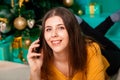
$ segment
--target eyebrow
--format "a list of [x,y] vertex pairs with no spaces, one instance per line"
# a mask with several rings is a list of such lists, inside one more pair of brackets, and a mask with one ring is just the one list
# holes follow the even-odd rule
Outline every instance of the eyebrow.
[[63,24],[59,24],[56,26],[65,25]]
[[[45,28],[48,28],[52,26],[47,25],[49,26],[45,26]],[[63,25],[65,24],[57,24],[57,26]]]
[[45,28],[48,28],[52,26],[50,26],[45,26]]

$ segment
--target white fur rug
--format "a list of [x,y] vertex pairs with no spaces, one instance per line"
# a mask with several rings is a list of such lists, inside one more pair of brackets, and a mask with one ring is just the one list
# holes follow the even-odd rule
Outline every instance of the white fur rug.
[[30,74],[29,70],[29,66],[24,64],[17,63],[6,61],[0,61],[0,80],[29,80],[29,72]]

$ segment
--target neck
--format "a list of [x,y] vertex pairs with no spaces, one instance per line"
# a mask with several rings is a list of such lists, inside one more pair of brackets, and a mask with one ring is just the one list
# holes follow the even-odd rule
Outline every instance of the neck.
[[65,53],[54,53],[54,62],[67,63],[68,63],[68,53],[64,52]]
[[54,64],[59,71],[62,72],[67,78],[69,75],[69,69],[68,58],[66,54],[67,53],[60,54],[62,53],[58,54],[54,54]]

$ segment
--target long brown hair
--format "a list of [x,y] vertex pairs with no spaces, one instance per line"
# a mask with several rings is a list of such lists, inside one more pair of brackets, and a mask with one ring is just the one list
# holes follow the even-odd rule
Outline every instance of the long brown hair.
[[[79,70],[83,71],[86,67],[87,59],[87,57],[86,42],[78,23],[76,18],[75,18],[74,14],[67,9],[63,7],[57,7],[47,12],[43,19],[42,24],[42,35],[43,37],[44,35],[45,23],[47,19],[54,16],[58,16],[61,17],[68,32],[69,38],[69,49],[70,51],[68,59],[69,59],[68,62],[69,60],[69,65],[72,71],[72,73],[75,71]],[[51,61],[53,57],[53,53],[51,48],[49,47],[44,38],[44,36],[43,38],[43,47],[44,57],[42,69],[43,72],[48,75],[49,73],[48,65],[50,61]]]

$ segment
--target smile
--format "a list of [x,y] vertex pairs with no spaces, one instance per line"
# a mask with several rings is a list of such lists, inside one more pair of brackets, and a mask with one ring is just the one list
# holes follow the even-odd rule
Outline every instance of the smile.
[[57,45],[61,43],[62,40],[54,40],[50,42],[54,45]]

